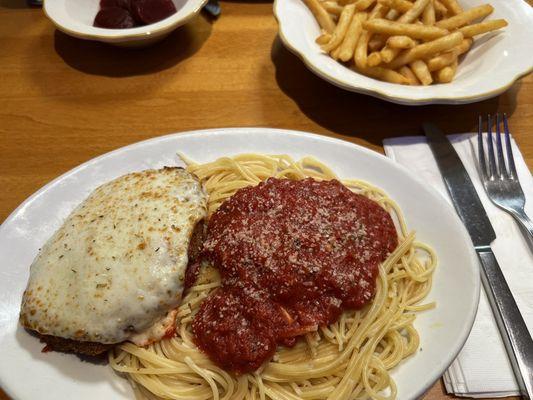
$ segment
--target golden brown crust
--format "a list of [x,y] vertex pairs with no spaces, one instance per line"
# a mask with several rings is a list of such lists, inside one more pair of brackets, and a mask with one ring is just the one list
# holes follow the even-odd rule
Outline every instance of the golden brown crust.
[[198,261],[198,259],[206,234],[205,230],[206,226],[205,220],[201,220],[196,224],[192,233],[188,248],[188,266]]
[[86,342],[63,338],[55,336],[38,334],[42,342],[46,343],[46,347],[42,351],[54,351],[81,354],[91,356],[98,356],[106,352],[114,346],[114,344],[105,344],[94,342]]
[[206,224],[205,220],[200,220],[196,225],[194,229],[189,243],[188,252],[189,259],[185,275],[184,290],[184,296],[189,288],[193,286],[196,281],[198,274],[200,266],[200,254],[202,247],[204,241],[206,236]]

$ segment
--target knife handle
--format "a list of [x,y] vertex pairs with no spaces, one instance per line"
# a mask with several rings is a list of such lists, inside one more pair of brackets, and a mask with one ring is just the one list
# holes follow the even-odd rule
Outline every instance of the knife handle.
[[482,281],[491,307],[516,378],[523,399],[533,400],[533,341],[523,318],[514,299],[503,274],[490,247],[476,249],[482,265]]

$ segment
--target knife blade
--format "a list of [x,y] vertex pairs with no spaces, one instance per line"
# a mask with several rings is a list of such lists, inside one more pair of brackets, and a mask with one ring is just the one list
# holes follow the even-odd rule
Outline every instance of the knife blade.
[[435,125],[425,123],[423,129],[457,213],[465,226],[469,234],[482,266],[482,282],[510,361],[521,395],[525,399],[533,400],[533,341],[526,325],[490,246],[496,237],[495,232],[470,178],[462,162],[452,145],[443,133]]
[[488,246],[496,237],[494,230],[479,198],[471,180],[458,155],[449,141],[439,130],[437,127],[431,124],[424,124],[424,131],[434,155],[448,191],[456,209],[456,210],[468,231],[475,247],[484,246]]

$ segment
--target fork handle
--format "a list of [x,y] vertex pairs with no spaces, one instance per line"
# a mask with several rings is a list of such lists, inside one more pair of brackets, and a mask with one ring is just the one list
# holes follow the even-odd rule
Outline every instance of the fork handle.
[[533,251],[533,223],[526,214],[523,210],[512,210],[511,213],[516,220],[520,225],[523,231],[524,236],[530,247],[530,250]]
[[491,307],[516,378],[522,397],[528,400],[533,400],[533,341],[523,318],[514,299],[496,259],[489,246],[476,249],[482,265],[482,281]]

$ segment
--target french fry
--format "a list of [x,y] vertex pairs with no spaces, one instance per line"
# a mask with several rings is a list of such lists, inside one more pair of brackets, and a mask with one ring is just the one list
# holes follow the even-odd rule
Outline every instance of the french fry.
[[448,83],[452,81],[457,69],[457,61],[455,61],[450,65],[448,66],[443,68],[436,73],[436,78],[437,82],[442,83]]
[[458,28],[463,26],[469,23],[474,20],[485,17],[492,13],[494,9],[491,5],[488,4],[476,7],[475,7],[449,18],[436,22],[435,26],[450,30]]
[[410,23],[414,21],[421,15],[423,11],[426,7],[430,0],[416,0],[412,7],[398,19],[398,22],[405,23]]
[[433,0],[433,2],[437,18],[438,19],[443,19],[447,17],[448,13],[449,13],[447,8],[438,0]]
[[325,1],[321,3],[321,4],[326,11],[331,14],[338,16],[341,14],[344,7],[338,4],[337,2],[333,1]]
[[377,4],[368,16],[368,19],[382,18],[385,14],[387,11],[389,9],[381,4]]
[[437,71],[453,63],[458,57],[458,52],[456,48],[452,50],[447,52],[442,53],[439,55],[432,58],[427,61],[427,65],[430,72]]
[[[378,3],[370,13],[368,17],[368,20],[374,19],[378,19],[382,18],[387,13],[388,9],[387,7],[383,5]],[[384,38],[379,35],[369,35],[370,41],[373,43],[369,43],[369,47],[372,51],[376,51],[380,49],[384,46],[385,42],[385,38]],[[371,49],[370,45],[370,44],[377,47]]]
[[386,40],[383,36],[378,34],[374,34],[369,41],[368,46],[369,50],[373,52],[381,50],[385,44]]
[[428,25],[429,26],[434,25],[436,21],[435,10],[433,0],[430,0],[430,1],[427,5],[422,14],[422,21],[424,25]]
[[[388,9],[387,7],[383,5],[378,3],[370,13],[368,16],[368,20],[379,18],[381,18],[384,16]],[[373,35],[369,33],[368,36],[367,46],[370,47],[368,42],[372,39],[372,44],[378,46],[374,49],[377,50],[382,48],[385,42],[385,38],[381,37],[378,35]]]
[[368,67],[364,68],[358,68],[358,71],[368,76],[381,80],[392,83],[401,84],[409,84],[409,82],[404,76],[397,72],[393,70],[387,68],[377,67]]
[[367,59],[368,43],[370,36],[370,32],[364,29],[358,41],[354,55],[354,62],[358,68],[362,69],[367,67]]
[[469,38],[464,38],[460,44],[449,51],[440,54],[427,60],[428,69],[432,72],[437,71],[447,66],[452,64],[461,54],[465,53],[469,50],[471,45],[473,41]]
[[388,47],[402,49],[406,49],[414,47],[416,44],[416,42],[408,36],[403,35],[400,35],[396,36],[390,36],[387,40],[386,44]]
[[499,19],[497,20],[493,20],[479,23],[466,26],[459,29],[459,31],[463,33],[464,37],[467,38],[477,35],[500,29],[508,25],[507,21],[503,19]]
[[401,48],[392,48],[387,45],[380,51],[381,60],[385,63],[389,63],[401,52]]
[[426,86],[432,83],[433,81],[431,74],[425,62],[421,60],[416,60],[408,64],[420,82],[425,86]]
[[341,50],[339,45],[338,47],[334,49],[330,52],[330,56],[335,60],[339,60],[339,55]]
[[446,36],[418,45],[411,49],[406,50],[393,60],[387,67],[392,69],[396,69],[415,60],[428,58],[438,53],[447,51],[460,44],[463,39],[463,36],[461,32],[455,32]]
[[316,38],[315,42],[320,45],[322,45],[328,43],[331,39],[331,34],[325,32]]
[[473,39],[469,38],[466,38],[462,40],[462,42],[453,50],[456,50],[458,54],[458,56],[462,54],[467,52],[470,48],[473,42]]
[[432,40],[445,36],[449,33],[447,30],[434,26],[419,25],[389,21],[382,19],[372,19],[374,20],[369,20],[364,23],[364,28],[372,32],[392,36],[408,36],[413,39]]
[[363,11],[369,8],[376,0],[359,0],[355,3],[355,7],[357,11]]
[[372,67],[379,65],[382,61],[381,57],[380,52],[373,52],[369,54],[367,58],[367,66]]
[[397,20],[400,15],[400,14],[397,10],[393,9],[390,9],[385,16],[385,19],[392,21],[393,21]]
[[380,4],[382,4],[388,7],[396,10],[401,13],[404,13],[408,11],[413,7],[413,3],[409,1],[405,0],[378,0]]
[[420,84],[416,76],[413,72],[409,66],[402,66],[398,71],[399,73],[407,79],[409,85],[416,86]]
[[450,13],[454,15],[460,14],[463,11],[462,7],[458,4],[457,0],[440,0],[449,12]]
[[362,23],[367,17],[366,13],[356,13],[353,17],[351,22],[347,30],[344,40],[340,46],[339,59],[345,62],[351,59],[354,55],[355,49],[360,36],[362,32]]
[[334,49],[341,44],[345,36],[346,32],[353,17],[355,12],[355,4],[351,4],[344,7],[344,9],[339,18],[339,21],[335,29],[329,42],[322,46],[323,51],[328,52]]
[[325,30],[329,33],[333,33],[335,29],[335,23],[329,14],[319,2],[318,0],[303,0],[315,17],[319,25]]

